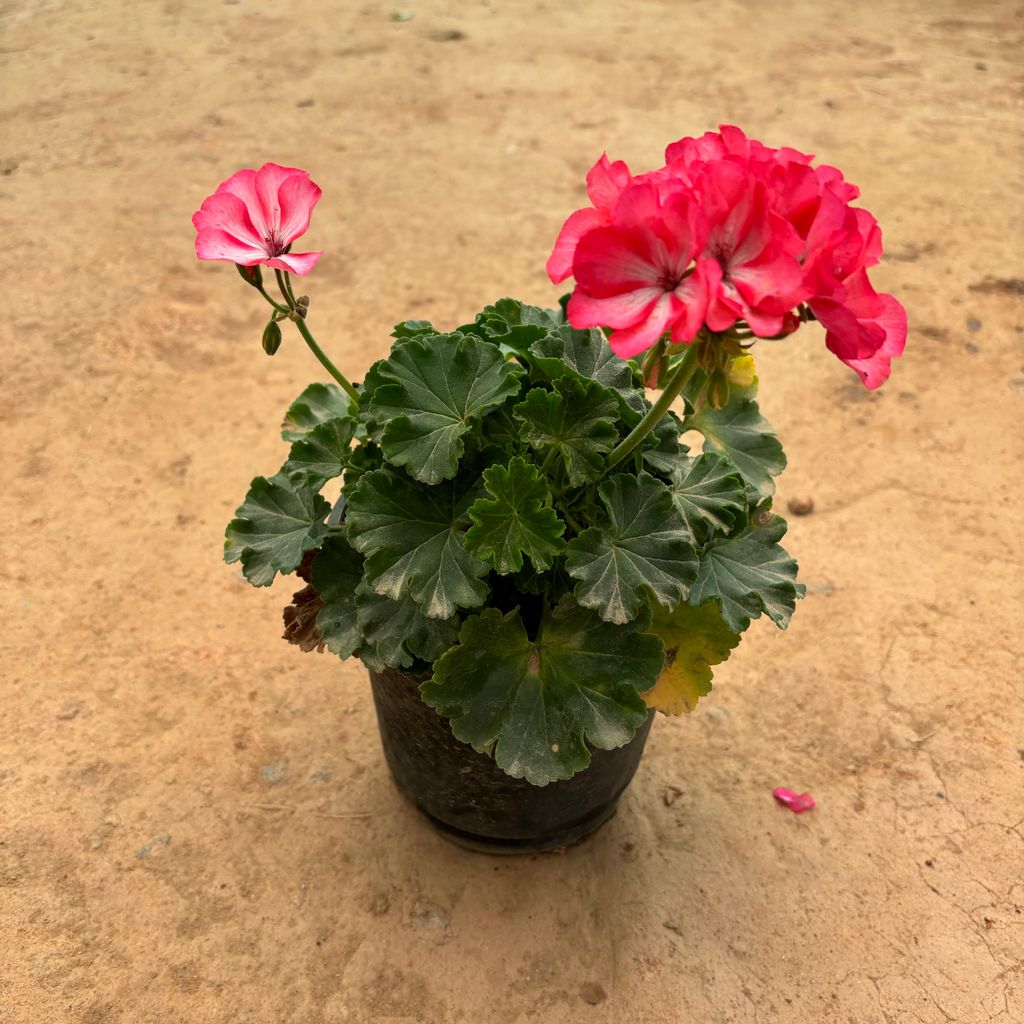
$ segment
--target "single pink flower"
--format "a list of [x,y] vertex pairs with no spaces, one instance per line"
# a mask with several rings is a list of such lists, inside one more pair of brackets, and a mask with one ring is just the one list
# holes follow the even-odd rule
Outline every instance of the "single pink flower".
[[906,342],[908,321],[904,306],[890,294],[876,292],[869,282],[866,272],[861,268],[842,282],[842,300],[832,297],[812,297],[807,303],[826,330],[826,345],[839,359],[858,373],[869,390],[876,389],[890,377],[892,359],[902,355]]
[[611,328],[610,346],[621,358],[630,358],[651,347],[667,331],[674,342],[692,342],[702,324],[707,304],[709,265],[704,261],[693,262],[702,248],[705,230],[697,203],[686,188],[664,189],[652,181],[635,182],[622,191],[608,215],[609,223],[586,230],[575,244],[571,269],[577,284],[566,309],[569,321],[576,328],[599,326]]
[[712,331],[724,331],[742,318],[758,336],[772,337],[782,332],[786,314],[808,296],[804,273],[796,256],[800,248],[800,240],[792,226],[771,209],[771,191],[739,161],[720,160],[704,163],[699,169],[694,185],[709,226],[703,255],[708,258],[710,269],[710,294],[706,322]]
[[812,795],[808,792],[800,794],[783,787],[777,787],[772,794],[776,801],[798,814],[814,809],[815,801]]
[[827,187],[823,193],[819,210],[808,234],[805,266],[812,293],[806,302],[826,330],[826,347],[858,373],[868,389],[876,389],[889,378],[891,360],[901,355],[906,344],[907,318],[905,309],[892,295],[876,292],[867,276],[867,268],[878,263],[882,250],[881,234],[875,219],[867,211],[849,207]]
[[323,252],[290,253],[289,246],[308,229],[312,211],[321,195],[321,190],[304,170],[266,163],[258,170],[242,169],[218,186],[214,194],[206,198],[192,219],[197,231],[195,245],[197,257],[202,260],[225,260],[244,266],[263,265],[301,275],[309,274]]

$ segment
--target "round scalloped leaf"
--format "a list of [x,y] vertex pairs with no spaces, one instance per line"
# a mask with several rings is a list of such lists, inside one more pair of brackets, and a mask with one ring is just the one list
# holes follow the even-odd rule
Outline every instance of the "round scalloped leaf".
[[310,485],[293,482],[285,473],[279,473],[270,478],[258,477],[254,479],[243,503],[236,511],[236,517],[227,526],[224,554],[227,563],[241,561],[246,579],[255,586],[269,586],[278,572],[290,573],[298,567],[305,553],[319,546],[327,528],[323,522],[330,510],[330,504]]
[[660,475],[670,478],[682,457],[690,450],[679,441],[683,428],[677,415],[670,411],[658,422],[643,442],[642,454],[644,463]]
[[754,522],[737,535],[715,540],[701,556],[697,579],[690,591],[689,602],[698,606],[713,598],[718,602],[725,622],[734,631],[741,632],[748,628],[752,619],[766,613],[780,628],[786,628],[794,610],[796,599],[804,594],[804,587],[796,582],[798,564],[778,543],[787,530],[785,519],[773,515],[765,525],[759,526]]
[[374,386],[370,402],[370,416],[375,423],[385,424],[381,445],[388,462],[405,467],[414,478],[433,485],[454,476],[465,447],[462,438],[484,414],[518,392],[523,371],[518,365],[507,362],[496,346],[467,335],[423,335],[396,343],[388,359],[375,365],[374,372],[381,381]]
[[318,425],[332,419],[348,416],[352,410],[352,402],[342,389],[334,383],[314,383],[309,385],[291,405],[285,415],[282,425],[281,435],[284,440],[292,442],[304,437]]
[[714,454],[705,454],[695,458],[680,459],[672,469],[670,488],[676,507],[684,518],[691,541],[695,546],[702,546],[713,533],[729,533],[747,510],[746,484],[734,466],[726,459]]
[[569,599],[544,618],[535,641],[530,641],[517,610],[504,615],[492,607],[464,622],[458,643],[435,663],[433,677],[420,687],[426,703],[450,719],[454,736],[483,753],[492,753],[500,769],[537,786],[568,778],[589,765],[589,746],[609,750],[629,742],[648,715],[641,693],[652,686],[664,662],[663,643],[653,634],[640,632],[649,620],[619,627],[607,623]]
[[617,401],[615,395],[596,382],[568,375],[557,380],[551,392],[535,387],[515,409],[515,416],[523,425],[523,436],[531,447],[545,455],[555,451],[565,464],[571,486],[576,486],[598,479],[604,471],[603,453],[609,452],[619,439],[615,424]]
[[699,431],[705,436],[704,452],[714,452],[724,456],[733,464],[744,478],[753,497],[764,498],[771,496],[775,489],[774,478],[786,467],[786,460],[781,444],[768,421],[761,415],[756,401],[735,393],[721,410],[715,410],[708,406],[686,419],[685,428]]
[[696,577],[698,562],[694,549],[686,540],[685,522],[675,507],[668,487],[648,474],[644,473],[637,477],[621,473],[600,484],[599,493],[610,520],[609,526],[589,528],[568,543],[566,565],[569,574],[578,581],[574,592],[580,604],[596,611],[607,621],[621,624],[630,621],[646,609],[648,593],[660,604],[671,608],[686,598],[690,585]]
[[355,592],[356,614],[364,642],[360,655],[363,660],[379,671],[374,660],[382,667],[409,668],[418,660],[431,664],[458,640],[458,621],[456,617],[448,619],[432,619],[424,616],[415,602],[407,597],[398,601],[376,594],[363,582]]
[[466,550],[463,531],[468,524],[466,511],[478,495],[478,481],[450,481],[430,488],[406,475],[384,469],[365,473],[348,495],[346,520],[349,542],[366,556],[366,581],[376,593],[398,600],[409,595],[429,618],[449,619],[458,608],[479,607],[486,598],[489,589],[480,579],[491,567],[473,556]]
[[711,667],[725,661],[740,641],[740,635],[727,627],[716,602],[712,601],[698,607],[680,603],[672,612],[656,609],[650,631],[661,637],[665,647],[665,665],[654,687],[643,695],[647,705],[666,714],[675,715],[692,711],[700,698],[710,692],[712,683]]
[[521,458],[513,458],[507,467],[496,465],[485,470],[483,476],[488,497],[478,498],[467,512],[474,524],[466,534],[466,548],[476,557],[489,560],[499,574],[517,573],[523,566],[523,555],[527,556],[538,571],[550,568],[553,557],[565,550],[561,537],[566,527],[551,505],[551,496],[548,484],[536,468]]
[[356,426],[356,420],[348,416],[331,419],[319,424],[291,446],[288,459],[281,471],[295,480],[319,488],[329,480],[340,476],[347,465],[352,452],[351,445]]
[[615,355],[601,331],[595,328],[578,330],[567,324],[561,324],[532,346],[529,353],[531,368],[542,379],[555,380],[567,374],[574,375],[583,380],[595,380],[614,393],[618,402],[620,414],[629,427],[636,424],[649,407],[642,389],[634,387],[634,376],[631,364]]
[[336,535],[328,538],[314,560],[312,570],[312,584],[319,595],[323,607],[318,614],[316,624],[329,650],[342,658],[347,658],[358,650],[362,641],[362,633],[358,623],[355,595],[363,573],[363,559],[342,536]]

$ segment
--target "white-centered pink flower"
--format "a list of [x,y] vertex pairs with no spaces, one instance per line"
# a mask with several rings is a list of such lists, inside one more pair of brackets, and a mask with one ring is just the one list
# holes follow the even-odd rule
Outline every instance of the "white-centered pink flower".
[[312,211],[321,195],[321,190],[304,170],[267,163],[258,169],[241,169],[217,187],[216,192],[205,199],[200,209],[192,218],[197,234],[195,242],[196,254],[199,259],[229,261],[242,266],[263,265],[301,275],[309,274],[323,252],[291,253],[290,245],[308,229]]

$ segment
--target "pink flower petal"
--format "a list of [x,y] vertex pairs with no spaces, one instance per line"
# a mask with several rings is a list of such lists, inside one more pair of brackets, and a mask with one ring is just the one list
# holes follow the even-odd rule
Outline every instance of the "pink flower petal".
[[700,260],[694,272],[673,291],[674,305],[674,321],[671,331],[671,342],[676,343],[685,343],[693,340],[702,325],[707,309],[710,282],[716,280],[715,271],[720,279],[720,269],[714,261]]
[[650,348],[669,329],[673,316],[673,298],[671,293],[663,293],[646,318],[635,326],[619,330],[613,330],[609,339],[610,346],[615,354],[622,358],[630,358]]
[[256,185],[256,171],[252,169],[242,169],[230,177],[219,186],[215,194],[227,193],[238,197],[246,207],[253,226],[256,232],[263,241],[271,236],[271,227],[268,223],[259,198]]
[[279,194],[281,187],[287,179],[297,174],[309,176],[305,172],[297,168],[288,168],[272,163],[264,163],[255,174],[255,189],[262,212],[273,236],[280,239],[282,218],[282,208]]
[[279,232],[280,241],[284,245],[289,245],[308,230],[312,212],[322,194],[322,190],[312,181],[307,173],[301,172],[287,177],[281,184],[278,195],[281,212],[281,222]]
[[650,239],[637,232],[617,227],[598,227],[588,232],[581,238],[577,247],[573,264],[573,272],[578,284],[590,295],[602,298],[634,290],[658,285],[660,275],[650,250]]
[[813,796],[808,792],[798,794],[792,790],[782,787],[777,787],[772,794],[776,801],[798,814],[814,809],[816,805]]
[[554,248],[546,264],[546,270],[552,283],[559,283],[571,276],[574,256],[581,237],[590,230],[603,224],[604,220],[598,211],[591,208],[587,208],[576,211],[567,218],[556,240]]
[[627,164],[622,161],[610,162],[605,152],[587,173],[587,192],[593,206],[599,211],[606,213],[610,212],[621,193],[631,181],[631,175]]
[[199,232],[211,229],[227,232],[243,244],[258,248],[264,248],[263,239],[254,227],[245,203],[234,194],[218,192],[206,198],[199,211],[193,215],[192,222]]
[[652,286],[629,291],[616,295],[600,298],[591,296],[579,287],[572,293],[566,310],[570,324],[577,329],[599,326],[621,329],[631,327],[645,319],[654,305],[664,293],[663,289]]
[[314,252],[280,254],[275,257],[266,260],[266,265],[271,268],[285,270],[300,276],[308,275],[322,255],[322,251]]
[[246,244],[224,230],[217,228],[203,228],[198,233],[195,240],[195,247],[197,258],[203,260],[219,260],[228,261],[247,266],[259,264],[267,259],[267,253],[263,248]]
[[842,359],[846,364],[859,373],[866,387],[870,390],[875,390],[889,378],[891,370],[891,360],[901,355],[905,347],[907,332],[907,314],[901,303],[889,294],[880,294],[884,307],[883,312],[875,319],[874,324],[885,332],[885,338],[879,349],[870,357],[863,359]]

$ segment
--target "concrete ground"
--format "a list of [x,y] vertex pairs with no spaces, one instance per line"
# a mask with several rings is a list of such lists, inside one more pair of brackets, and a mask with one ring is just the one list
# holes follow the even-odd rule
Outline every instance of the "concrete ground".
[[[3,486],[0,495],[0,1022],[367,1024],[796,1023],[1024,1022],[1024,706],[1020,671],[1022,307],[1021,9],[1010,2],[682,2],[254,2],[250,0],[0,1],[0,229],[6,241],[0,356]],[[293,334],[272,361],[258,347],[265,312],[228,266],[194,262],[190,214],[233,169],[272,160],[308,167],[325,192],[307,239],[327,252],[309,283],[312,327],[353,378],[388,348],[391,323],[412,316],[452,326],[501,294],[553,302],[542,266],[563,217],[581,203],[583,174],[603,148],[640,170],[659,161],[664,143],[732,121],[770,144],[790,144],[844,168],[884,227],[888,254],[875,280],[908,305],[911,341],[888,386],[871,395],[825,349],[817,326],[759,352],[763,402],[790,454],[778,501],[812,495],[815,513],[793,521],[789,542],[810,591],[787,634],[759,621],[694,716],[657,722],[641,769],[616,818],[592,840],[559,856],[499,860],[459,851],[434,835],[392,788],[383,763],[364,671],[327,656],[304,655],[277,639],[291,581],[257,593],[220,561],[222,530],[252,476],[278,467],[281,411],[319,369]],[[771,801],[774,785],[812,790],[820,807],[798,818]]]

